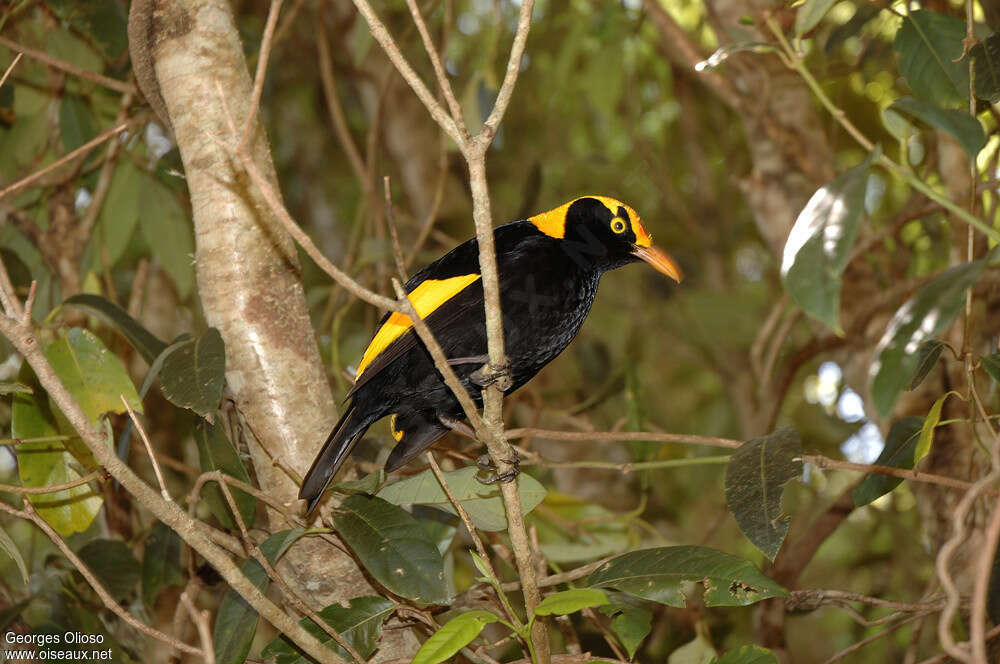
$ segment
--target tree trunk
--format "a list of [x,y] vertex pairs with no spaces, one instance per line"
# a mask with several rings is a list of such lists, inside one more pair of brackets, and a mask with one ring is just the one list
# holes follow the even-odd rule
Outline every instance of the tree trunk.
[[[302,475],[334,422],[336,410],[316,344],[304,297],[295,246],[266,206],[262,204],[224,145],[236,145],[227,114],[240,131],[250,110],[252,86],[230,6],[226,0],[147,0],[133,4],[130,32],[134,54],[143,52],[134,42],[144,42],[153,67],[136,62],[136,72],[154,71],[153,80],[140,81],[149,98],[157,96],[148,89],[157,87],[181,152],[194,213],[198,291],[208,323],[219,329],[226,344],[228,385],[248,426],[247,440],[258,482],[264,491],[298,510],[297,487],[275,462],[276,458]],[[317,610],[329,604],[374,593],[351,556],[315,538],[302,538],[286,555],[280,568],[290,586]],[[387,630],[377,660],[412,656],[417,640],[408,630]],[[278,191],[266,136],[257,122],[253,123],[252,157]],[[268,512],[271,532],[288,527],[277,512]]]

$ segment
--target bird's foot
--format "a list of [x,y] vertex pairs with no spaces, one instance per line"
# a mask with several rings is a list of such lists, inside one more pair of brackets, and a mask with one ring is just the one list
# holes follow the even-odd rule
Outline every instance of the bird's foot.
[[519,468],[521,460],[516,450],[512,448],[512,456],[503,462],[511,467],[503,473],[497,473],[497,468],[488,454],[481,455],[477,460],[477,466],[482,470],[490,472],[485,477],[477,475],[476,478],[482,484],[507,483],[513,481],[520,472]]
[[475,438],[476,436],[474,429],[466,423],[458,419],[450,417],[439,412],[437,415],[439,422],[449,429],[467,437]]
[[478,369],[469,376],[470,381],[481,388],[485,388],[492,385],[496,385],[500,389],[505,392],[513,387],[513,380],[511,376],[509,363],[496,367],[488,363]]

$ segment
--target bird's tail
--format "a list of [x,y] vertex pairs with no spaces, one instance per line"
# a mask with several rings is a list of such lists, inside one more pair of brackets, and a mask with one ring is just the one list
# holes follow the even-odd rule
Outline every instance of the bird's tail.
[[375,419],[361,414],[352,403],[335,426],[304,478],[299,493],[299,498],[307,501],[307,514],[312,512],[325,490],[357,443]]

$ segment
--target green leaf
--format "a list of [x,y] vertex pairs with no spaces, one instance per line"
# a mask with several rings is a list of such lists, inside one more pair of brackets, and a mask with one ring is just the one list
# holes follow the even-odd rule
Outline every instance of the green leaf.
[[[214,651],[216,664],[241,664],[245,661],[253,641],[259,617],[255,610],[231,587],[226,593],[219,607],[213,632]],[[303,534],[304,530],[299,528],[279,532],[271,536],[261,544],[260,549],[267,560],[274,565],[291,545]],[[262,593],[266,593],[270,582],[265,569],[256,560],[248,559],[241,566],[242,572]]]
[[499,621],[499,617],[489,611],[481,610],[473,610],[461,614],[448,622],[437,631],[423,644],[414,657],[411,664],[438,664],[447,660],[478,637],[487,624]]
[[575,588],[548,595],[539,603],[535,610],[535,615],[567,615],[588,608],[610,604],[607,596],[603,591],[591,588]]
[[60,124],[60,134],[65,151],[69,152],[79,147],[96,136],[93,118],[88,107],[78,95],[67,94],[61,99],[59,112]]
[[140,565],[127,545],[120,540],[110,539],[96,539],[87,543],[77,552],[80,558],[94,574],[112,597],[120,602],[131,594],[140,578]]
[[967,112],[953,109],[943,109],[931,102],[910,97],[904,97],[895,101],[889,108],[898,112],[911,116],[952,135],[974,160],[986,143],[986,137],[981,124],[978,120]]
[[919,362],[918,349],[923,342],[937,336],[949,327],[954,318],[963,308],[965,291],[977,281],[985,265],[985,258],[976,261],[959,265],[943,271],[927,283],[894,314],[875,350],[875,355],[870,370],[870,387],[874,403],[879,414],[888,418],[897,397],[915,373]]
[[712,549],[696,546],[674,546],[653,548],[626,553],[607,561],[591,574],[585,583],[591,587],[608,587],[659,603],[681,608],[685,605],[681,585],[687,582],[702,583],[705,589],[704,599],[706,606],[746,606],[771,597],[786,596],[788,591],[761,573],[750,561]]
[[351,548],[371,575],[381,584],[396,594],[426,604],[448,604],[442,556],[426,531],[412,516],[401,508],[380,498],[357,494],[347,497],[334,513],[334,522],[339,535]]
[[69,297],[61,305],[84,309],[93,314],[97,315],[116,328],[145,360],[148,364],[153,362],[167,346],[165,342],[156,337],[118,305],[99,295],[87,294],[80,294]]
[[974,70],[974,87],[976,96],[994,104],[1000,101],[1000,34],[992,33],[981,42],[972,47],[970,52]]
[[895,37],[894,48],[900,57],[899,69],[916,96],[935,103],[953,107],[967,105],[969,90],[968,62],[963,59],[963,42],[966,31],[964,21],[954,16],[932,11],[921,10],[912,12],[904,18],[903,23]]
[[[200,419],[195,428],[195,439],[198,447],[201,471],[206,472],[218,470],[241,481],[252,484],[248,472],[236,449],[221,426]],[[237,525],[231,514],[228,503],[220,487],[215,482],[204,485],[201,495],[218,521],[229,529],[235,529]],[[256,505],[254,497],[237,488],[230,487],[233,497],[244,523],[249,526],[253,523]]]
[[1000,384],[1000,353],[995,353],[981,358],[982,367],[994,382]]
[[146,175],[142,182],[142,188],[144,205],[140,213],[140,229],[153,254],[160,262],[173,280],[178,292],[179,299],[183,301],[188,297],[194,284],[194,268],[193,255],[195,251],[192,226],[185,211],[172,191],[154,178]]
[[920,385],[929,372],[932,370],[945,347],[944,343],[936,339],[930,339],[921,343],[917,350],[917,356],[916,367],[912,378],[907,388],[910,392]]
[[[883,449],[875,464],[899,468],[912,469],[917,461],[916,452],[922,429],[923,417],[907,417],[899,420],[892,425]],[[901,478],[875,474],[870,474],[853,491],[854,506],[860,507],[868,504],[893,490],[902,482]]]
[[359,493],[373,495],[377,493],[386,480],[386,474],[383,469],[379,469],[357,480],[353,480],[345,481],[334,484],[330,487],[332,491],[347,495]]
[[[22,485],[28,487],[50,486],[74,481],[86,474],[81,468],[63,442],[33,442],[19,444],[16,448],[19,475]],[[103,500],[88,484],[44,494],[31,494],[27,497],[43,519],[64,536],[87,529],[100,510]],[[11,427],[12,437],[24,439],[58,437],[60,432],[46,396],[29,366],[25,363],[20,372],[19,381],[32,387],[34,394],[18,394],[13,397]]]
[[90,265],[101,271],[112,268],[125,251],[139,218],[142,175],[126,155],[120,161],[114,172],[108,194],[100,213],[92,235],[93,256]]
[[141,571],[143,600],[147,608],[152,610],[160,591],[170,586],[184,586],[184,576],[180,557],[181,549],[181,540],[178,534],[162,522],[156,521],[146,539]]
[[716,655],[716,651],[703,635],[699,632],[692,641],[685,644],[673,651],[667,659],[667,664],[710,664],[715,661]]
[[[444,476],[451,491],[462,504],[476,527],[486,531],[498,531],[507,529],[506,513],[497,485],[484,485],[476,479],[477,468],[470,466],[455,471],[445,472]],[[428,469],[417,475],[384,487],[377,493],[378,497],[397,505],[424,505],[440,509],[453,515],[457,514],[433,473]],[[516,478],[524,515],[528,514],[545,498],[546,490],[539,482],[524,472]]]
[[840,334],[839,309],[842,285],[841,276],[849,260],[864,210],[864,196],[871,157],[863,163],[848,170],[814,193],[796,220],[784,248],[781,271],[786,290],[802,309]]
[[177,406],[190,409],[210,421],[220,404],[225,380],[225,369],[226,365],[225,348],[219,330],[210,328],[196,339],[192,339],[174,351],[164,360],[160,375],[161,388],[165,397]]
[[747,645],[727,652],[720,658],[714,664],[779,664],[776,657],[769,649],[754,645]]
[[15,543],[6,530],[0,527],[0,547],[7,553],[17,566],[26,587],[30,587],[30,580],[28,570],[22,554]]
[[[651,629],[653,615],[651,611],[640,606],[624,605],[620,613],[614,616],[611,622],[611,629],[628,653],[630,659],[634,658],[637,649],[649,634]],[[613,601],[612,604],[619,604]]]
[[784,428],[764,437],[747,441],[731,455],[726,474],[725,487],[727,505],[745,536],[771,560],[775,558],[788,531],[788,519],[781,510],[782,488],[787,482],[800,476],[802,471],[801,446],[797,430]]
[[95,427],[99,418],[106,413],[125,413],[126,409],[121,398],[123,394],[130,406],[138,412],[142,412],[142,404],[137,392],[121,360],[110,352],[99,338],[92,333],[81,328],[71,328],[68,332],[61,334],[59,339],[44,347],[44,354],[63,384]]
[[[377,648],[385,619],[390,616],[395,609],[394,603],[381,597],[373,596],[365,596],[349,600],[347,608],[335,603],[318,612],[319,616],[336,632],[351,644],[363,658],[370,658]],[[275,664],[310,664],[314,661],[284,636],[280,636],[269,643],[260,654],[262,658],[275,658]],[[300,623],[305,629],[342,658],[350,660],[350,656],[346,650],[335,642],[330,636],[311,620],[303,619]]]
[[797,37],[801,37],[815,28],[837,0],[807,0],[797,8],[795,24],[795,33]]
[[959,393],[953,391],[949,391],[941,396],[935,401],[927,415],[924,419],[921,429],[921,433],[914,454],[914,465],[928,454],[933,442],[934,430],[939,424],[943,405],[948,396]]

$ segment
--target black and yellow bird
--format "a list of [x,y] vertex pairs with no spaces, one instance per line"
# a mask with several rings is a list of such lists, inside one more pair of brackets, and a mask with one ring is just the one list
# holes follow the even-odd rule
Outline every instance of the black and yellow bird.
[[[603,273],[640,259],[679,282],[682,273],[673,259],[655,246],[634,210],[620,201],[602,196],[585,196],[550,211],[495,228],[494,237],[498,265],[505,344],[509,363],[510,393],[521,387],[568,346],[579,330],[590,309]],[[402,467],[449,431],[447,423],[464,418],[460,405],[439,374],[406,314],[386,314],[360,362],[348,405],[305,477],[298,497],[307,500],[310,512],[366,430],[379,419],[390,415],[391,432],[397,443],[386,462],[386,472]],[[404,287],[413,305],[434,334],[457,375],[478,405],[483,399],[474,374],[486,362],[487,352],[483,287],[478,260],[478,242],[472,238],[414,275]]]

